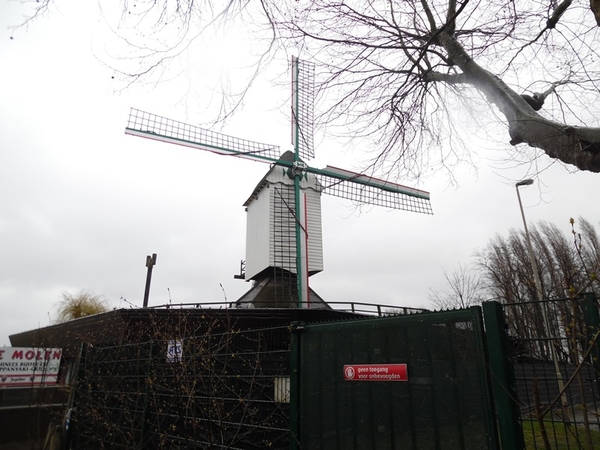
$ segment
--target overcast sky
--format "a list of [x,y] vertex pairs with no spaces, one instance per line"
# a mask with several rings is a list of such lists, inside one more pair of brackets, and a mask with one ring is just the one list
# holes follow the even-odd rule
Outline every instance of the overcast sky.
[[[19,22],[23,10],[18,1],[0,3],[0,211],[0,345],[9,345],[8,335],[49,324],[62,293],[86,289],[105,296],[113,308],[141,307],[146,274],[145,255],[158,253],[149,304],[173,303],[234,301],[250,288],[250,284],[233,278],[245,256],[245,214],[242,205],[269,166],[128,136],[123,133],[130,105],[175,119],[208,122],[212,118],[177,105],[178,91],[171,96],[169,84],[154,90],[147,86],[116,94],[111,71],[94,57],[107,35],[93,10],[86,14],[68,8],[13,34],[7,27]],[[436,175],[415,186],[431,192],[434,216],[375,208],[356,210],[348,201],[328,196],[322,197],[325,271],[311,278],[311,285],[325,300],[364,302],[403,306],[428,307],[428,289],[444,287],[443,267],[449,272],[470,261],[470,256],[496,233],[506,235],[509,229],[522,226],[513,182],[529,176],[526,167],[494,170],[488,158],[498,157],[498,150],[479,149],[479,173],[464,169],[456,173],[460,186],[449,186],[446,177]],[[547,220],[570,232],[569,218],[583,216],[597,225],[600,217],[596,193],[600,190],[600,175],[570,172],[556,164],[541,175],[534,186],[523,188],[522,196],[529,222]],[[264,78],[245,102],[244,109],[222,131],[232,135],[281,145],[283,150],[289,149],[289,108],[279,90],[271,89]],[[324,140],[317,148],[318,158],[313,165],[361,169],[334,141]],[[499,149],[509,137],[497,135]]]

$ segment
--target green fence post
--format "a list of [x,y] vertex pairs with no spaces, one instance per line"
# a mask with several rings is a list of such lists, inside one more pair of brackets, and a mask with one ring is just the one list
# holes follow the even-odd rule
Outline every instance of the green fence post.
[[304,327],[304,322],[292,322],[291,326],[290,347],[290,450],[296,450],[300,449],[300,422],[301,418],[300,403],[300,377],[301,363],[300,359],[301,351],[300,347],[301,341],[301,332]]
[[489,301],[482,304],[484,315],[485,328],[491,374],[492,389],[494,398],[494,403],[501,445],[504,450],[523,450],[525,447],[522,427],[519,420],[520,415],[518,406],[514,380],[514,372],[510,359],[507,326],[502,305],[495,301]]
[[[593,335],[599,331],[600,331],[600,313],[598,309],[597,296],[592,292],[583,294],[583,300],[582,304],[587,337],[591,340]],[[595,341],[593,350],[590,353],[590,361],[596,373],[600,373],[600,344],[599,339]],[[600,391],[600,379],[597,378],[597,386]],[[590,343],[589,341],[585,343],[586,348]]]

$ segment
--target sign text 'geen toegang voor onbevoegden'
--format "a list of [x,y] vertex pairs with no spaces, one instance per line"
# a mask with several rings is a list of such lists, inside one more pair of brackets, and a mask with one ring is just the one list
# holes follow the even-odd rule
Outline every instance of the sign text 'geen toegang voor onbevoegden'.
[[62,350],[57,348],[32,348],[10,347],[0,347],[0,387],[15,387],[47,385],[52,385],[57,384],[58,373],[62,354]]
[[408,381],[408,373],[406,364],[354,364],[352,365],[343,365],[344,381]]

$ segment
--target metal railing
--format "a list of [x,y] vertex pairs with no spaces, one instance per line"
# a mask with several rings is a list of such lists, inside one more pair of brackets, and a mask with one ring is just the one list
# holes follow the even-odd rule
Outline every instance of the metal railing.
[[[358,302],[328,301],[327,304],[335,311],[381,317],[391,315],[402,315],[422,313],[429,310],[421,308]],[[171,303],[160,305],[151,306],[147,309],[221,309],[225,308],[240,309],[248,308],[247,304],[236,304],[236,302],[222,302],[202,302],[180,303]],[[291,309],[289,308],[272,308],[275,309]],[[295,309],[304,309],[306,308],[292,308]],[[325,309],[323,307],[314,309]],[[264,310],[270,308],[260,308]],[[310,304],[306,303],[307,307]],[[306,309],[312,309],[308,307]]]

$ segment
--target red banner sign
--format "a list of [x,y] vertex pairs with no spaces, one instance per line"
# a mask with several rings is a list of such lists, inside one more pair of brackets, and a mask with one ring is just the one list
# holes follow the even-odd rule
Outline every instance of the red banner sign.
[[407,366],[406,364],[360,364],[358,365],[344,365],[343,371],[344,373],[344,379],[347,381],[408,381]]

